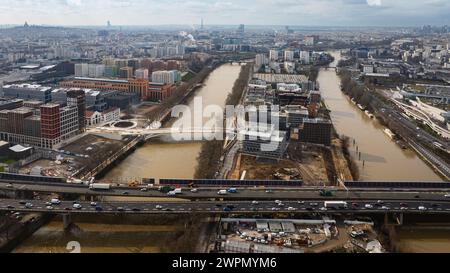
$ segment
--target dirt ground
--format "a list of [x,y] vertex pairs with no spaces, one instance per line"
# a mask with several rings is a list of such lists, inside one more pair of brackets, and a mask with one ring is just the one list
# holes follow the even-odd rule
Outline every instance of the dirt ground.
[[62,149],[76,155],[80,155],[82,156],[77,156],[76,161],[81,163],[84,168],[83,172],[87,172],[97,166],[99,162],[102,162],[122,148],[126,140],[122,141],[114,140],[94,135],[88,135],[80,139],[63,148]]
[[134,110],[135,115],[137,115],[143,117],[147,115],[147,114],[151,112],[159,106],[157,105],[142,105],[140,106]]
[[241,157],[240,168],[240,173],[246,170],[246,179],[259,179],[280,180],[278,179],[287,180],[295,180],[302,179],[306,185],[312,185],[321,184],[324,182],[328,182],[327,173],[322,156],[316,155],[305,154],[304,159],[300,162],[292,160],[270,161],[266,161],[260,160],[255,157],[244,155]]

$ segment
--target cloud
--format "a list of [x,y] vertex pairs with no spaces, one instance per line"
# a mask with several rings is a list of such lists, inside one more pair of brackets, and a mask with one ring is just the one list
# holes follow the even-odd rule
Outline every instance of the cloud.
[[381,0],[367,0],[367,4],[370,6],[380,6],[382,5]]
[[376,26],[400,25],[402,26],[432,24],[439,25],[450,24],[450,0],[444,0],[0,0],[0,24],[22,24],[27,21],[33,24],[78,25],[105,25],[109,19],[114,25],[122,25],[199,24],[202,17],[206,24],[227,24],[236,25],[240,24],[279,25]]

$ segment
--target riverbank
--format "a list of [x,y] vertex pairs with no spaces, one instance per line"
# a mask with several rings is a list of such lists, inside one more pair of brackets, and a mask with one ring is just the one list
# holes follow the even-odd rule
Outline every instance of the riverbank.
[[[224,147],[225,141],[219,141],[215,140],[213,141],[206,142],[202,144],[201,151],[197,160],[198,164],[194,177],[197,179],[211,179],[215,178],[221,166],[221,161],[220,160],[224,153]],[[242,68],[238,78],[235,82],[231,92],[228,96],[225,105],[237,105],[240,101],[244,92],[247,87],[249,79],[252,73],[253,64],[247,64]]]
[[[360,181],[442,181],[421,159],[417,157],[413,151],[408,150],[404,150],[388,137],[383,131],[386,128],[377,121],[369,117],[348,99],[347,95],[341,90],[341,82],[339,77],[334,70],[327,70],[323,69],[319,75],[318,80],[323,99],[330,111],[330,115],[338,135],[350,136],[350,142],[349,153],[353,156],[360,171]],[[333,52],[336,64],[341,58],[339,52]],[[333,63],[330,67],[334,67]]]
[[[413,152],[443,180],[447,181],[450,179],[436,165],[432,163],[422,150],[413,143],[421,143],[420,139],[415,138],[416,132],[411,133],[407,131],[400,121],[390,114],[389,116],[386,114],[391,107],[391,103],[382,95],[375,91],[370,91],[364,85],[358,84],[352,79],[350,72],[341,69],[338,74],[341,81],[341,91],[349,97],[349,99],[363,111],[368,111],[369,113],[373,113],[373,117],[384,127],[390,130],[393,134],[392,140],[402,149],[407,149],[407,146]],[[434,149],[430,149],[428,146],[428,150],[432,151]],[[426,144],[419,146],[427,146]]]

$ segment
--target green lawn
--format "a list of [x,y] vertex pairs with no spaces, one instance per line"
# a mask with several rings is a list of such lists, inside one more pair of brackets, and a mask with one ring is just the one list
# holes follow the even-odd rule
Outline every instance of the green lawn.
[[0,163],[3,163],[9,165],[15,163],[16,161],[12,159],[2,159],[4,160],[0,160]]

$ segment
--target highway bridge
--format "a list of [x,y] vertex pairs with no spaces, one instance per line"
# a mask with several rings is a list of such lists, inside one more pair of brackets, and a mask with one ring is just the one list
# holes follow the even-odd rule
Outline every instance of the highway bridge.
[[[337,188],[330,188],[333,192],[333,197],[323,197],[319,196],[319,190],[324,189],[320,187],[273,188],[268,191],[268,188],[258,187],[260,188],[238,188],[237,193],[230,193],[226,195],[218,195],[218,187],[212,187],[197,188],[197,192],[191,192],[189,188],[184,188],[182,194],[175,196],[169,196],[165,193],[160,192],[155,188],[143,191],[143,188],[114,187],[109,190],[97,191],[99,190],[91,190],[88,186],[84,185],[61,183],[5,181],[0,180],[0,193],[13,193],[13,196],[19,198],[31,197],[33,193],[54,193],[64,196],[68,195],[82,197],[89,200],[100,200],[104,197],[109,196],[135,197],[146,198],[166,198],[192,200],[209,200],[213,199],[234,200],[312,200],[316,199],[327,200],[347,200],[352,199],[359,200],[363,199],[370,200],[394,200],[398,199],[407,200],[427,199],[428,200],[446,200],[445,195],[450,192],[450,188],[434,188],[430,186],[429,188],[414,188],[412,184],[409,184],[409,188],[400,188],[394,189],[392,186],[396,184],[392,182],[378,182],[385,187],[371,188],[371,183],[367,182],[361,182],[360,188],[349,188],[348,190]],[[359,182],[348,182],[357,184]],[[441,184],[433,184],[437,186]]]
[[348,213],[352,214],[363,213],[377,214],[394,213],[417,213],[450,214],[450,201],[432,201],[428,200],[414,201],[394,200],[382,203],[371,200],[349,200],[347,208],[341,207],[332,208],[326,207],[323,200],[311,200],[307,202],[301,201],[283,201],[282,203],[274,201],[263,201],[259,202],[251,201],[243,201],[239,202],[235,201],[226,202],[222,201],[212,202],[113,202],[103,203],[77,202],[62,201],[59,205],[48,205],[45,201],[29,200],[0,199],[0,211],[9,211],[31,213],[80,214],[183,214],[189,214],[193,213],[204,214],[247,214],[300,213],[309,214],[313,213],[318,214],[339,214]]

